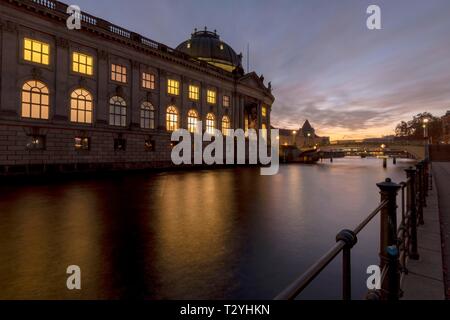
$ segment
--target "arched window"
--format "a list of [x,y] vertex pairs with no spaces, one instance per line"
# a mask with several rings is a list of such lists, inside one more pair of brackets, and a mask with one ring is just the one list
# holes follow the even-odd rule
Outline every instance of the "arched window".
[[110,125],[117,126],[126,126],[127,114],[127,108],[126,103],[124,99],[118,96],[113,96],[110,100],[110,107],[109,111],[110,115]]
[[71,105],[70,110],[71,108],[70,118],[72,122],[84,123],[91,124],[92,122],[93,104],[92,95],[87,90],[81,89],[77,89],[72,92],[71,97]]
[[148,129],[154,129],[155,127],[155,110],[153,106],[150,102],[143,102],[141,105],[141,128]]
[[222,119],[222,133],[224,136],[228,136],[229,135],[230,125],[230,120],[228,116],[224,116]]
[[169,106],[166,111],[166,127],[168,131],[176,131],[178,128],[178,111],[176,107],[174,106]]
[[49,120],[49,91],[46,85],[39,81],[32,80],[25,83],[22,88],[22,117],[27,118],[42,119]]
[[192,133],[195,133],[197,129],[198,115],[197,111],[195,110],[190,110],[188,113],[188,131]]
[[212,135],[214,134],[215,126],[215,118],[214,114],[210,113],[208,113],[206,119],[206,131],[207,133]]
[[267,128],[266,124],[262,124],[262,136],[264,140],[267,140],[267,135],[268,131],[267,133]]

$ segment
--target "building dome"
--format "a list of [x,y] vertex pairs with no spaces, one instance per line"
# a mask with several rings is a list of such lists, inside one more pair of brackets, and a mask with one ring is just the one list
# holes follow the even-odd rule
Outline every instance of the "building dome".
[[195,30],[190,39],[180,44],[176,49],[200,60],[202,60],[230,72],[234,71],[236,68],[241,66],[241,61],[242,57],[235,52],[228,44],[222,41],[216,31],[213,32],[209,31],[205,28],[204,32]]

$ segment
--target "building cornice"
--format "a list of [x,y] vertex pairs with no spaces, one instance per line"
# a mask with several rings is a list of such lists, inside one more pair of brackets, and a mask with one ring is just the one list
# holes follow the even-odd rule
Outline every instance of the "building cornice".
[[[174,63],[195,71],[207,74],[225,81],[233,81],[238,82],[241,77],[211,65],[206,62],[194,58],[182,52],[178,51],[163,44],[152,40],[134,32],[127,30],[95,16],[82,12],[81,15],[81,23],[82,31],[91,33],[101,37],[106,40],[115,42],[133,48],[133,49],[169,62]],[[56,20],[60,23],[65,25],[66,21],[69,16],[67,12],[68,5],[59,1],[49,0],[0,0],[1,2],[10,4],[21,10],[36,14],[48,19]],[[270,93],[269,89],[265,88],[261,91],[268,97],[273,97]],[[248,87],[254,90],[255,88]]]

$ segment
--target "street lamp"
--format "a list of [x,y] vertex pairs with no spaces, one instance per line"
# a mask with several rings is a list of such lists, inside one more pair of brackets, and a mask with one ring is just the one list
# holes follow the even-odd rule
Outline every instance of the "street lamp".
[[426,118],[424,118],[423,121],[424,136],[425,144],[425,154],[427,160],[429,157],[429,145],[430,141],[429,137],[428,126],[430,119]]
[[296,146],[296,137],[297,131],[294,131],[292,132],[293,136],[293,145]]
[[428,118],[424,118],[426,119],[423,119],[423,124],[422,126],[424,130],[424,139],[428,139],[428,125],[430,120]]

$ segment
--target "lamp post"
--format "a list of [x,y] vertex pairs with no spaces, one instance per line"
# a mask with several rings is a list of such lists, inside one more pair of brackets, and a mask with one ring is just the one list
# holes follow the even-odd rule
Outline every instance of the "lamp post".
[[293,145],[296,146],[296,136],[297,132],[295,131],[292,132],[293,136]]
[[424,130],[425,151],[425,157],[427,161],[429,157],[429,131],[428,133],[429,121],[431,121],[427,118],[424,118],[423,120],[423,124],[422,126]]

